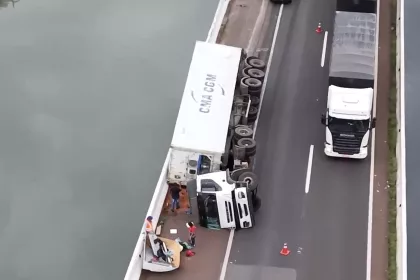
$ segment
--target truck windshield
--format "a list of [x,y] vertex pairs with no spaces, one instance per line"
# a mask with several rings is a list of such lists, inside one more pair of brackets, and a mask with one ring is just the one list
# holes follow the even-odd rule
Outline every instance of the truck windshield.
[[366,132],[369,128],[369,119],[363,120],[356,120],[342,119],[331,117],[329,117],[328,122],[328,126],[332,132]]

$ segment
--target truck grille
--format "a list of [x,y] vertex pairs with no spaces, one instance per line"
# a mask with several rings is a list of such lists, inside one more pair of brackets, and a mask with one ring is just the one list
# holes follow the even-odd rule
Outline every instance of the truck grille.
[[366,132],[332,132],[333,147],[333,151],[338,153],[341,154],[351,155],[360,153],[360,149],[362,140]]

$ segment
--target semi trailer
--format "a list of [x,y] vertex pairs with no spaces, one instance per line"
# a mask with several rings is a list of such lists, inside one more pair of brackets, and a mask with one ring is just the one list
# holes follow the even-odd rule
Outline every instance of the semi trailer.
[[[252,137],[253,132],[249,118],[249,113],[251,105],[251,95],[243,94],[239,89],[241,74],[245,65],[244,52],[239,48],[223,45],[201,42],[196,42],[195,48],[182,99],[172,139],[167,181],[168,185],[178,184],[187,189],[191,199],[197,195],[198,209],[200,217],[212,216],[213,220],[217,218],[220,228],[247,228],[253,226],[253,213],[249,212],[249,220],[245,223],[229,218],[235,215],[239,218],[240,214],[238,192],[243,193],[243,202],[248,209],[253,209],[252,205],[247,205],[255,195],[257,184],[257,177],[249,168],[249,159],[255,154],[256,144]],[[244,157],[238,157],[236,150],[244,149]],[[208,213],[208,209],[218,209],[217,214]],[[202,226],[207,226],[204,218],[199,220]],[[237,183],[231,182],[242,181]]]
[[336,11],[335,20],[331,55],[330,60],[328,96],[326,112],[321,116],[321,122],[326,128],[326,135],[324,151],[327,156],[360,159],[366,158],[369,150],[368,146],[371,130],[375,128],[376,120],[372,113],[374,94],[376,36],[376,14],[371,13]]

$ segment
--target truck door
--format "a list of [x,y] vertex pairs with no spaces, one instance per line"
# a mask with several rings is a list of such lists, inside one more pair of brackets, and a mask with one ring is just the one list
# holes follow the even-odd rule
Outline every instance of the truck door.
[[240,188],[236,188],[232,193],[234,194],[235,207],[238,215],[239,221],[239,225],[236,225],[242,228],[249,228],[253,227],[254,223],[254,214],[252,208],[251,199],[248,198],[249,194],[244,186]]

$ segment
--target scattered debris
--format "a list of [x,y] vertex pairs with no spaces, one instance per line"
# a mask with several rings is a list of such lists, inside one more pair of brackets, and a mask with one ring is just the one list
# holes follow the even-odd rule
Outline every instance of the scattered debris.
[[158,225],[156,228],[155,233],[157,236],[160,236],[162,229],[162,225]]

